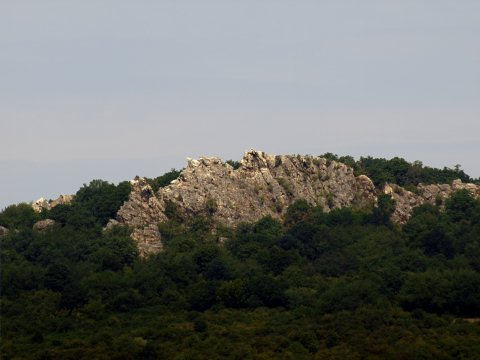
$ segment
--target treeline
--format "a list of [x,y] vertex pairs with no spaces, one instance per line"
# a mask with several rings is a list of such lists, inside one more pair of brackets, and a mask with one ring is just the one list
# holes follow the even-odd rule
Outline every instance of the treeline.
[[362,157],[357,161],[351,156],[340,156],[331,153],[327,153],[320,156],[332,160],[339,161],[352,167],[357,175],[363,174],[372,179],[376,186],[380,186],[386,183],[394,183],[403,186],[415,186],[420,183],[429,184],[436,184],[451,183],[453,180],[460,179],[464,182],[469,182],[480,183],[480,179],[476,179],[472,178],[468,175],[457,165],[453,168],[449,168],[445,167],[441,169],[424,166],[421,161],[408,162],[404,159],[399,157],[395,157],[389,160],[384,158]]
[[102,227],[106,225],[109,219],[115,218],[117,212],[123,203],[127,200],[131,190],[131,184],[127,181],[122,182],[117,185],[101,180],[93,180],[88,185],[84,184],[76,193],[73,200],[70,204],[65,204],[59,205],[48,211],[46,209],[41,213],[35,213],[30,205],[24,203],[16,205],[11,205],[4,209],[0,214],[0,225],[10,229],[21,230],[31,228],[35,222],[46,218],[54,220],[61,226],[69,225],[76,229],[87,228]]
[[244,224],[235,229],[219,227],[208,217],[172,220],[159,225],[166,249],[161,253],[141,259],[126,227],[101,231],[110,207],[91,207],[85,221],[81,221],[83,209],[92,197],[112,195],[111,207],[118,206],[122,186],[113,191],[107,184],[95,183],[80,190],[89,195],[61,211],[55,209],[42,215],[59,221],[58,226],[44,233],[32,230],[30,225],[38,216],[29,208],[19,205],[13,221],[8,207],[0,216],[1,221],[10,226],[10,233],[1,239],[1,358],[66,359],[309,359],[313,358],[372,359],[476,359],[480,351],[480,232],[480,202],[465,191],[456,192],[446,203],[444,211],[430,204],[418,207],[406,225],[400,228],[390,222],[392,199],[383,196],[374,210],[338,209],[327,213],[300,200],[292,205],[281,222],[267,217],[254,224]]
[[[35,222],[44,219],[51,219],[61,226],[70,226],[76,229],[85,229],[97,227],[104,227],[110,219],[114,219],[119,209],[128,198],[131,191],[131,186],[130,182],[126,181],[121,182],[117,185],[98,179],[91,181],[88,185],[84,184],[76,193],[71,203],[67,204],[57,205],[53,209],[39,213],[33,212],[31,205],[24,203],[11,205],[4,209],[0,214],[0,225],[10,229],[22,229],[31,228]],[[151,185],[154,191],[158,191],[159,188],[166,186],[180,175],[181,170],[170,169],[170,171],[156,178],[146,178],[147,182]]]

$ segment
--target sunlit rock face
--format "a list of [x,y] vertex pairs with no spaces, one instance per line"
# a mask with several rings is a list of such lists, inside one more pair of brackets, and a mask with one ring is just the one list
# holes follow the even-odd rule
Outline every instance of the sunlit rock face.
[[73,195],[65,195],[61,194],[57,199],[53,200],[47,200],[43,197],[37,200],[32,204],[32,209],[33,207],[34,211],[39,213],[43,210],[49,210],[59,205],[67,205],[71,203],[74,197]]
[[163,248],[157,224],[168,219],[166,208],[173,207],[184,217],[203,215],[209,215],[215,223],[230,226],[235,226],[242,222],[254,222],[268,215],[277,218],[281,218],[290,204],[299,199],[304,199],[313,205],[321,206],[325,211],[346,206],[360,207],[373,206],[376,202],[376,190],[371,180],[364,175],[354,176],[353,169],[344,164],[318,157],[294,155],[270,155],[254,150],[245,153],[238,170],[216,157],[203,157],[197,160],[189,159],[187,166],[176,180],[155,194],[144,178],[137,178],[132,181],[132,191],[129,199],[120,209],[115,220],[111,224],[119,223],[128,225],[133,228],[133,237],[138,243],[141,253],[157,252]]
[[[467,189],[475,198],[480,198],[480,185],[455,180],[450,184],[420,184],[410,191],[396,184],[385,184],[382,188],[376,189],[371,179],[364,175],[355,176],[353,169],[345,164],[320,157],[305,155],[271,155],[260,151],[252,150],[245,153],[239,167],[235,169],[229,164],[216,157],[202,157],[198,159],[187,159],[187,165],[180,175],[167,186],[155,192],[145,178],[137,177],[131,181],[132,189],[128,200],[121,206],[115,218],[110,220],[105,229],[118,225],[128,225],[132,230],[132,236],[137,242],[141,255],[155,253],[164,249],[158,225],[172,218],[190,219],[200,216],[209,217],[213,234],[216,226],[224,226],[233,227],[243,222],[250,223],[255,222],[266,216],[281,219],[290,205],[297,200],[302,199],[315,206],[319,206],[326,212],[342,207],[369,208],[377,205],[379,194],[387,194],[395,200],[395,208],[391,218],[393,222],[401,225],[407,222],[414,207],[427,203],[443,206],[446,200],[455,190]],[[61,195],[56,200],[39,199],[31,205],[39,213],[59,205],[68,205],[74,200],[74,195]],[[39,222],[35,229],[42,232],[50,228],[55,224]],[[6,236],[8,229],[0,227],[0,236]],[[225,240],[219,234],[219,242]]]

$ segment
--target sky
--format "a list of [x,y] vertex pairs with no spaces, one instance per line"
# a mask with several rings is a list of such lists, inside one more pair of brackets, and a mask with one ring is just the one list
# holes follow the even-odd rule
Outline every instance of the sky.
[[318,155],[328,152],[351,156],[403,157],[409,161],[420,160],[426,165],[439,167],[459,165],[474,178],[480,175],[480,0],[244,0],[240,1],[84,0],[0,0],[0,210],[9,204],[73,193],[94,178],[117,182],[131,179],[137,175],[153,177],[186,164],[186,157],[213,156],[238,160],[251,148],[275,154],[305,154]]

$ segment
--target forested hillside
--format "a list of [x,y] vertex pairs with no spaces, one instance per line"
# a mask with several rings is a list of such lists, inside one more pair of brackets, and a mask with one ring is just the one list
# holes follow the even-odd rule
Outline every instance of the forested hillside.
[[[229,228],[216,225],[211,216],[189,218],[175,217],[175,209],[171,209],[170,220],[159,224],[165,251],[140,258],[128,227],[118,226],[102,229],[129,195],[130,183],[115,185],[96,179],[78,191],[72,204],[59,206],[39,214],[26,204],[13,205],[0,212],[0,225],[10,230],[1,237],[1,359],[278,359],[478,359],[480,347],[480,202],[464,190],[455,192],[442,207],[426,204],[416,208],[408,222],[403,227],[392,223],[393,200],[384,194],[379,197],[378,207],[361,209],[344,208],[326,212],[300,199],[291,205],[281,221],[267,217],[255,223]],[[48,218],[56,221],[54,226],[41,231],[32,229],[34,222]],[[177,174],[173,171],[150,182],[164,187]]]
[[327,153],[320,156],[332,160],[339,161],[352,167],[357,174],[363,174],[368,176],[378,186],[387,183],[392,183],[412,189],[412,186],[416,186],[420,183],[429,184],[433,184],[450,183],[454,180],[459,179],[463,182],[480,183],[480,179],[474,179],[464,172],[458,164],[451,168],[445,167],[441,169],[426,166],[420,161],[415,161],[411,163],[400,157],[395,157],[391,159],[379,158],[375,158],[370,156],[362,157],[357,161],[351,156],[341,156],[331,153]]

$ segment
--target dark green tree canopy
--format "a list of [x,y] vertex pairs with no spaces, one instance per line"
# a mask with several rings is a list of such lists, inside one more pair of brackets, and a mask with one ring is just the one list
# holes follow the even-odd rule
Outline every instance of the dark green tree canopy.
[[[213,223],[211,217],[181,218],[172,207],[168,221],[158,225],[165,245],[162,252],[142,258],[128,228],[117,225],[104,231],[102,227],[128,197],[130,183],[111,184],[97,179],[79,189],[72,205],[62,205],[38,215],[26,204],[11,206],[0,213],[0,224],[12,230],[0,238],[1,359],[82,359],[86,358],[115,359],[210,359],[222,358],[243,359],[308,359],[317,358],[390,359],[477,359],[480,351],[480,201],[466,191],[455,192],[442,206],[426,204],[416,208],[405,226],[394,225],[389,220],[394,204],[389,196],[379,196],[378,207],[366,209],[341,208],[326,212],[301,200],[291,205],[282,220],[266,217],[255,223],[229,228]],[[60,224],[46,232],[33,231],[30,226],[41,217],[54,218]]]
[[362,157],[357,160],[350,156],[340,156],[331,153],[327,153],[320,156],[333,160],[338,161],[350,166],[355,170],[356,174],[364,174],[371,178],[376,186],[380,186],[386,183],[394,183],[403,186],[415,186],[421,183],[427,184],[440,183],[450,183],[454,180],[459,179],[465,182],[475,182],[480,183],[479,179],[473,179],[468,175],[457,165],[452,168],[447,168],[439,169],[426,166],[420,161],[408,162],[404,159],[399,157],[395,157],[389,160],[384,158]]

